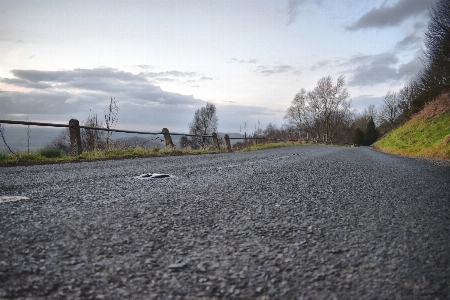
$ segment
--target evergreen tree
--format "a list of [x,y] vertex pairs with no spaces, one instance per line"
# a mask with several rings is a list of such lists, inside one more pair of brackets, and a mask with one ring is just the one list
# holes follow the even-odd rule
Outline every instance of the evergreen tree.
[[375,124],[372,117],[371,116],[367,125],[365,133],[365,145],[368,146],[376,142],[379,137],[379,131],[376,129]]
[[364,145],[365,143],[365,134],[363,130],[359,128],[356,128],[354,132],[353,139],[353,143],[357,145]]

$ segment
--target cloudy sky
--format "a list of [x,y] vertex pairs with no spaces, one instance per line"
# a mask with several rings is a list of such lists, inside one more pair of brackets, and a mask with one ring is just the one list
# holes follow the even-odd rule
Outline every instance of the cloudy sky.
[[321,77],[344,75],[354,108],[360,110],[371,104],[379,105],[387,91],[398,89],[422,68],[419,57],[423,46],[423,34],[427,26],[429,8],[436,0],[203,0],[96,0],[86,1],[32,0],[0,0],[0,119],[44,121],[67,123],[70,118],[85,119],[91,113],[103,114],[111,97],[115,98],[119,107],[117,128],[160,131],[163,126],[178,132],[186,132],[195,110],[209,101],[217,105],[220,132],[237,132],[247,120],[249,131],[253,130],[259,119],[262,128],[270,122],[280,126],[283,122],[283,117],[295,94],[302,88],[312,90]]

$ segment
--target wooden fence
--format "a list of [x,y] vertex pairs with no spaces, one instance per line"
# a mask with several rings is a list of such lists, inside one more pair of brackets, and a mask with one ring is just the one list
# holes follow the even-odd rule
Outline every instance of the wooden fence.
[[[13,120],[0,120],[0,124],[30,125],[35,126],[52,127],[69,128],[70,142],[70,152],[73,157],[81,154],[83,150],[81,140],[81,129],[95,130],[113,132],[153,135],[163,135],[167,147],[175,147],[175,146],[170,135],[194,136],[204,138],[208,137],[213,139],[213,146],[215,149],[219,149],[219,140],[217,134],[213,133],[210,135],[198,135],[175,133],[170,133],[167,128],[163,128],[161,132],[151,132],[135,131],[115,129],[109,129],[97,127],[82,126],[77,119],[71,119],[68,124],[43,123],[39,122],[11,121]],[[236,139],[247,140],[252,140],[256,144],[258,140],[275,140],[262,137],[254,137],[232,138],[226,133],[224,137],[227,151],[231,152],[232,150],[230,140]]]

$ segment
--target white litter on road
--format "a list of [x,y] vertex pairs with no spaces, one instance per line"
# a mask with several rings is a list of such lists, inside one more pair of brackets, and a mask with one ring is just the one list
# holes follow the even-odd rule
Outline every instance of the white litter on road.
[[143,179],[147,180],[151,179],[152,180],[160,179],[175,178],[175,176],[167,174],[149,173],[145,173],[147,174],[142,174],[138,176],[134,177],[138,179]]
[[3,203],[13,202],[23,200],[29,200],[29,198],[24,196],[0,196],[0,204]]

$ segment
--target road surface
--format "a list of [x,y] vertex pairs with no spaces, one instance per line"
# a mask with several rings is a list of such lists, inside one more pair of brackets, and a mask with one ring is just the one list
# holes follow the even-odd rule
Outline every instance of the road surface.
[[[0,196],[22,196],[30,199],[0,202],[0,299],[50,299],[69,298],[92,299],[197,299],[201,298],[316,299],[449,299],[450,292],[450,164],[383,154],[367,147],[356,148],[315,146],[300,146],[241,153],[136,159],[0,168]],[[164,173],[172,176],[164,179],[141,179],[136,177],[145,173]]]

